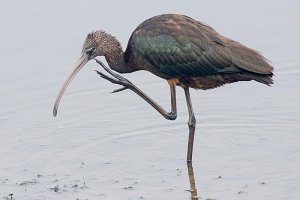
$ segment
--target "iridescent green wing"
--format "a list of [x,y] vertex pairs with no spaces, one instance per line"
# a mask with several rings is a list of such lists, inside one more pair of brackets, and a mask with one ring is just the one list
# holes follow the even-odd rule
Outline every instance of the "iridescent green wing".
[[226,67],[229,67],[231,63],[229,59],[224,55],[222,55],[218,48],[219,44],[212,42],[210,44],[206,44],[206,46],[199,46],[199,42],[197,42],[197,38],[187,37],[189,36],[178,37],[175,39],[172,35],[160,34],[162,35],[150,36],[146,36],[136,37],[134,44],[135,49],[140,55],[154,66],[159,69],[159,71],[166,74],[170,76],[180,77],[193,76],[205,76],[214,74],[226,71]]
[[137,27],[130,39],[129,44],[130,50],[135,53],[141,58],[149,62],[160,71],[168,75],[181,77],[190,76],[205,76],[220,73],[238,73],[247,71],[262,74],[272,74],[273,67],[268,63],[264,57],[257,52],[248,48],[241,44],[219,34],[212,28],[204,24],[186,16],[178,15],[162,15],[147,20]]

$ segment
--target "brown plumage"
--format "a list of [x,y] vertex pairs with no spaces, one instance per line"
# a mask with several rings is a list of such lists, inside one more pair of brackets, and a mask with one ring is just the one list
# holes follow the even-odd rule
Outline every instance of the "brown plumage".
[[273,83],[271,78],[273,74],[273,68],[260,53],[221,35],[210,27],[189,17],[180,15],[161,15],[149,19],[138,26],[131,36],[125,54],[128,63],[140,69],[147,70],[165,79],[178,78],[180,82],[196,89],[211,89],[227,83],[254,80],[269,85]]
[[104,56],[108,64],[111,69],[120,73],[129,73],[140,70],[146,70],[168,81],[171,93],[171,112],[167,112],[129,81],[118,74],[115,73],[101,63],[101,61],[96,60],[112,77],[99,72],[98,73],[101,77],[124,87],[114,92],[121,91],[128,88],[140,96],[152,106],[167,119],[173,120],[177,118],[175,86],[179,85],[184,89],[186,97],[189,113],[189,138],[187,160],[191,161],[196,120],[193,111],[189,91],[189,87],[197,89],[211,89],[229,83],[240,81],[248,81],[253,80],[268,85],[272,84],[273,68],[261,54],[233,40],[221,35],[209,26],[186,16],[173,14],[166,14],[153,17],[145,21],[135,29],[130,38],[125,52],[123,52],[120,42],[113,36],[103,31],[98,31],[89,33],[84,43],[80,58],[77,63],[75,68],[71,73],[63,85],[57,98],[53,111],[54,116],[56,115],[59,102],[67,86],[77,73],[90,59],[94,59],[98,56]]

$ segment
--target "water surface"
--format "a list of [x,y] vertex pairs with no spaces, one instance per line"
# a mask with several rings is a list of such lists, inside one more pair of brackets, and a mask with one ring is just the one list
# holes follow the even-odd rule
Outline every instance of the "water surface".
[[[193,169],[198,196],[204,199],[300,199],[300,127],[299,122],[300,116],[299,67],[300,3],[296,1],[216,1],[212,2],[152,1],[92,1],[77,3],[70,1],[55,1],[43,2],[31,0],[30,1],[6,2],[2,4],[0,10],[1,37],[0,122],[0,198],[5,197],[12,193],[14,199],[190,199],[188,170],[185,161],[186,155],[188,130],[187,123],[188,115],[183,91],[178,87],[178,119],[174,121],[167,121],[135,94],[129,91],[113,94],[109,93],[117,87],[98,77],[93,70],[101,68],[95,63],[91,61],[77,76],[67,90],[62,100],[57,118],[53,118],[52,109],[58,90],[80,53],[82,44],[87,33],[93,30],[103,29],[117,37],[125,48],[131,33],[138,24],[152,16],[164,13],[178,13],[187,15],[211,25],[219,32],[263,53],[273,63],[275,70],[275,84],[271,87],[253,82],[236,83],[208,91],[191,91],[197,125],[195,140]],[[170,107],[170,100],[167,82],[158,78],[147,72],[137,72],[125,76],[166,108]]]

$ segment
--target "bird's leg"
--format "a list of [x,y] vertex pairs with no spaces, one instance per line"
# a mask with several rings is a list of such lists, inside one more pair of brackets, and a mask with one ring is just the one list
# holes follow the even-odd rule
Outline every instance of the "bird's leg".
[[193,167],[191,162],[189,162],[188,164],[187,162],[188,173],[190,185],[191,199],[194,200],[198,200],[197,189],[196,187],[194,174]]
[[162,116],[169,120],[174,120],[177,118],[176,99],[176,91],[175,89],[176,85],[171,81],[169,82],[171,94],[171,112],[168,112],[164,109],[148,96],[138,88],[132,83],[131,82],[120,75],[112,71],[107,67],[100,61],[96,59],[95,59],[97,63],[99,63],[109,74],[113,76],[113,77],[108,76],[96,70],[97,73],[103,78],[115,84],[118,84],[123,86],[123,87],[112,92],[118,92],[126,89],[130,89],[141,97],[160,113]]
[[189,131],[188,148],[187,157],[187,161],[188,163],[192,162],[193,146],[194,140],[194,136],[196,125],[196,119],[193,112],[191,100],[190,96],[189,87],[183,87],[185,92],[186,99],[189,115],[189,119],[188,123]]

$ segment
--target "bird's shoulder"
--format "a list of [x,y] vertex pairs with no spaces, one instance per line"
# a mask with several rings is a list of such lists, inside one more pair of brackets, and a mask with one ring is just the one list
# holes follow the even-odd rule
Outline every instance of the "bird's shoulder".
[[214,43],[225,46],[226,44],[226,39],[212,28],[209,26],[199,21],[197,21],[189,17],[184,15],[172,14],[165,14],[150,18],[150,19],[146,20],[137,27],[133,32],[130,38],[130,42],[136,42],[136,40],[143,38],[150,38],[155,37],[159,35],[168,35],[173,37],[179,44],[183,44],[187,43],[192,42],[200,47],[204,50]]

